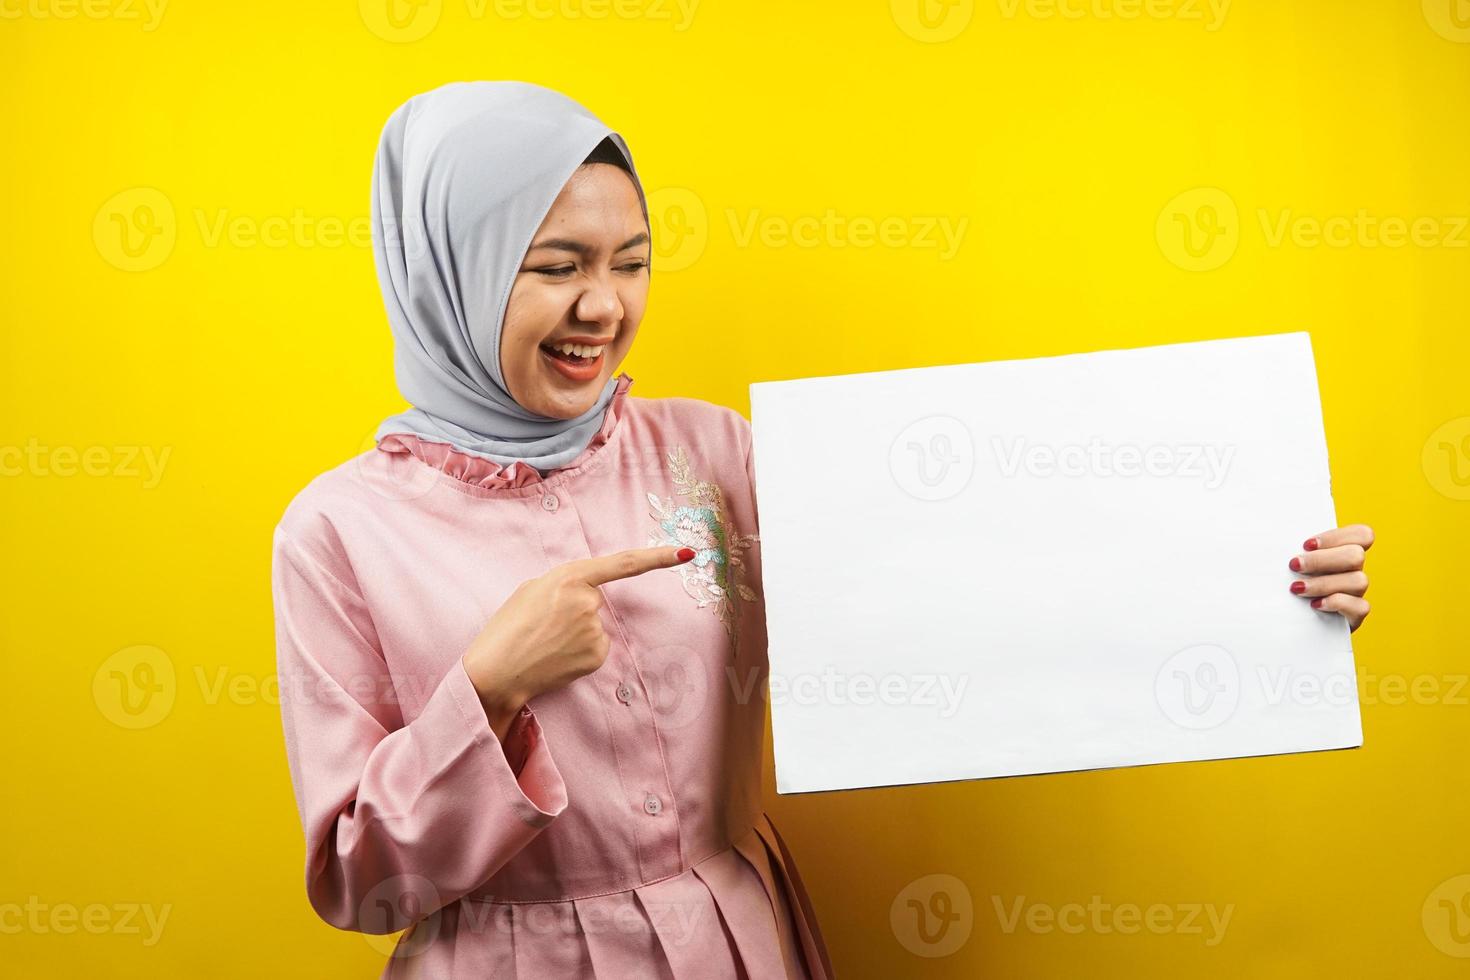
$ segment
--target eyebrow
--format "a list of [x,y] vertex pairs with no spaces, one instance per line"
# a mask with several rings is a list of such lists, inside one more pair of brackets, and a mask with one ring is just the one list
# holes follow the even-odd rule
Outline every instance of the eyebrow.
[[[591,246],[575,240],[560,238],[552,238],[533,244],[529,251],[548,249],[567,251],[583,255],[593,250]],[[641,244],[649,243],[649,236],[645,231],[629,239],[618,247],[614,252],[620,252]]]

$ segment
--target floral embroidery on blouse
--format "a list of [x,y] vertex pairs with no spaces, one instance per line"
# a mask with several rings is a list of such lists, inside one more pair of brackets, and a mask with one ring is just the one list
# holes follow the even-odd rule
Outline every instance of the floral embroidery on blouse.
[[681,504],[674,498],[662,499],[652,493],[647,494],[658,529],[649,539],[650,546],[674,545],[692,547],[696,553],[692,560],[676,567],[681,576],[684,588],[700,608],[711,607],[724,624],[734,648],[737,638],[736,603],[740,600],[757,601],[757,594],[744,582],[746,565],[743,554],[758,537],[753,534],[740,534],[726,512],[721,489],[716,484],[696,479],[693,475],[684,449],[679,447],[666,454],[667,465],[679,495],[687,499],[688,505]]

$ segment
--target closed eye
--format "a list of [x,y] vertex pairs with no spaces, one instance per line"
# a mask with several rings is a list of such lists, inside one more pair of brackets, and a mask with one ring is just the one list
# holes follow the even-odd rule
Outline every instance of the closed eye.
[[[576,267],[572,265],[552,267],[543,267],[530,270],[540,274],[554,278],[565,278],[576,272]],[[643,260],[639,260],[635,262],[626,263],[618,267],[619,271],[631,274],[635,274],[648,267],[650,262]]]

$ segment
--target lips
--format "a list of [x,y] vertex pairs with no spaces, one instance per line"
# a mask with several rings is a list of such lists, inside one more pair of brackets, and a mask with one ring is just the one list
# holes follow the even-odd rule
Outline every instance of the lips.
[[551,367],[570,380],[582,382],[594,379],[600,375],[603,359],[606,355],[605,347],[594,357],[580,357],[574,354],[567,354],[543,344],[539,349]]

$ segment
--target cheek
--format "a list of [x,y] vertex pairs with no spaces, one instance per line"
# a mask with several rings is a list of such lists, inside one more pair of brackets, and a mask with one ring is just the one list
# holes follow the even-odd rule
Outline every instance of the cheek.
[[513,397],[520,401],[527,396],[526,388],[536,374],[539,342],[555,325],[554,315],[548,314],[545,294],[532,284],[521,281],[516,283],[507,306],[505,324],[501,337],[499,357],[501,372]]
[[624,313],[624,319],[629,326],[636,326],[643,316],[648,301],[648,283],[646,277],[641,283],[630,285],[620,291],[620,300]]
[[556,317],[554,307],[542,292],[534,288],[523,288],[517,285],[507,306],[505,325],[501,338],[502,356],[506,361],[515,358],[523,360],[535,352],[536,345],[555,327]]
[[512,329],[508,321],[501,338],[500,359],[501,372],[511,390],[512,394],[519,397],[519,381],[528,374],[528,348],[532,343],[525,332]]
[[630,353],[644,313],[647,300],[647,288],[621,289],[619,297],[623,310],[623,318],[615,348],[618,363]]

